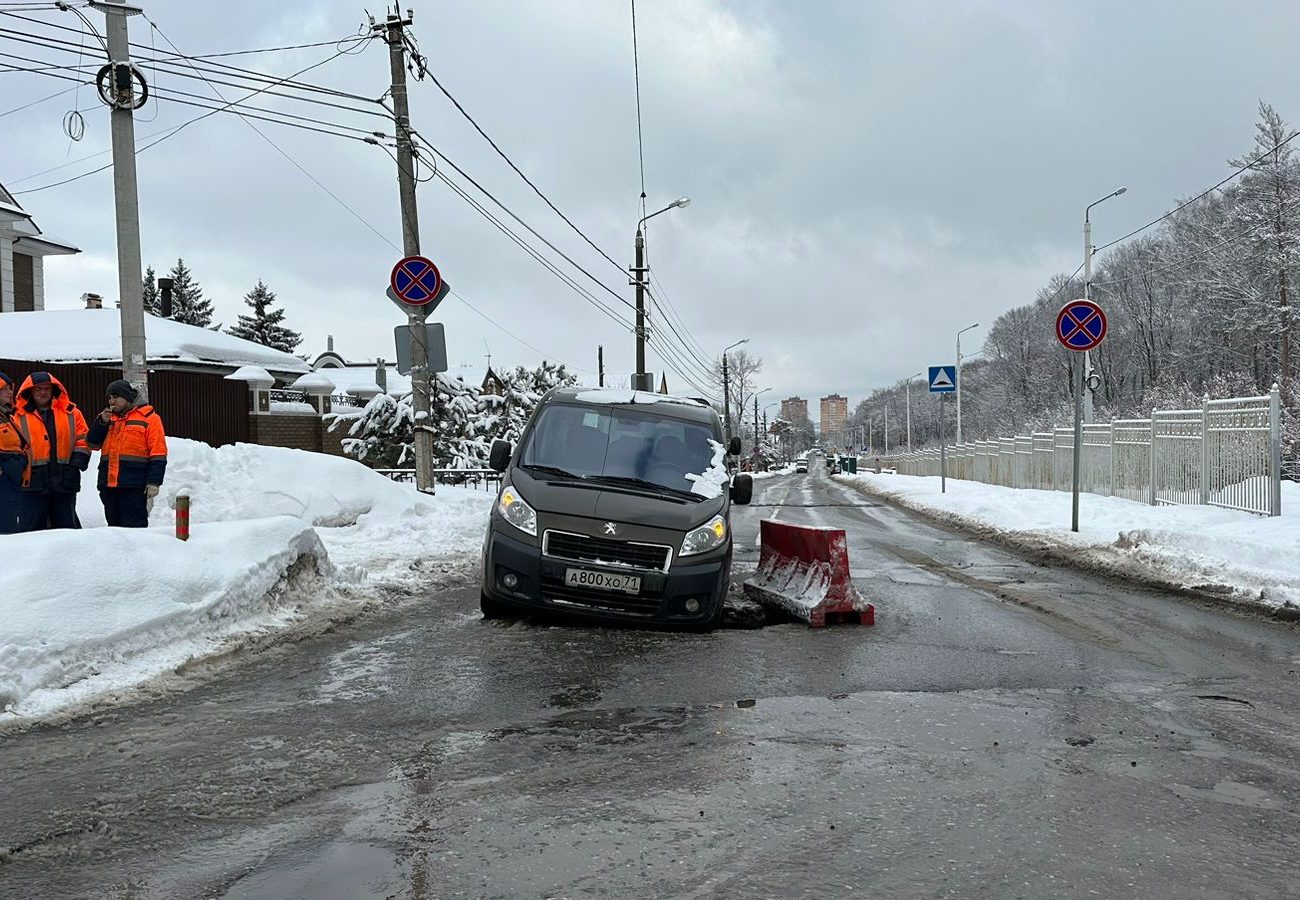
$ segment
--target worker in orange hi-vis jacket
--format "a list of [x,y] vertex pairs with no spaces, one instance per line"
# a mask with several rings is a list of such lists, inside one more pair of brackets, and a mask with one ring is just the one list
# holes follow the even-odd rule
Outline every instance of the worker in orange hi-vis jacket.
[[147,527],[150,507],[163,482],[167,460],[167,445],[161,418],[153,406],[140,402],[138,390],[125,380],[116,380],[107,387],[107,406],[94,420],[87,439],[90,447],[101,451],[98,475],[98,487],[108,525],[120,527]]

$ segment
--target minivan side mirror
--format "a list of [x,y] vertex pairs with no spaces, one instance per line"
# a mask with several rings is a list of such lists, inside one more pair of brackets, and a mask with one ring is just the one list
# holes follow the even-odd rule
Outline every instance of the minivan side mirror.
[[498,439],[493,442],[490,453],[489,464],[490,468],[498,472],[504,472],[508,465],[512,454],[512,446],[510,442]]
[[731,502],[736,505],[747,505],[751,502],[753,490],[753,480],[750,474],[738,474],[733,477],[730,494]]
[[742,450],[742,445],[740,437],[736,436],[732,436],[728,445],[728,453],[733,456],[739,456]]

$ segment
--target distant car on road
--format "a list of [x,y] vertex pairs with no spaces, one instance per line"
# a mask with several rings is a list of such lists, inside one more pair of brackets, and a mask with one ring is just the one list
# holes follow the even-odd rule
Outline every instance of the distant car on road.
[[[602,619],[708,628],[717,623],[728,588],[732,551],[731,507],[751,502],[752,475],[729,476],[723,464],[723,430],[717,413],[704,402],[626,390],[563,388],[550,391],[537,406],[515,449],[506,440],[493,443],[490,466],[503,474],[502,487],[489,519],[483,556],[481,609],[485,618],[503,617],[533,609],[559,611]],[[733,456],[741,451],[738,437],[727,448]]]
[[807,473],[809,469],[807,458],[801,458],[795,461],[795,469],[796,473]]

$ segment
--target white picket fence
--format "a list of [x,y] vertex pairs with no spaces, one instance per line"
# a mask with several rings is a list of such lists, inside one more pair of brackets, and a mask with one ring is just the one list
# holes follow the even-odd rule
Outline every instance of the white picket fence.
[[[1281,513],[1281,480],[1280,401],[1277,387],[1266,396],[1203,401],[1200,409],[1154,411],[1151,418],[1084,425],[1082,439],[1080,491],[1121,497],[1154,505],[1210,505],[1276,517]],[[959,445],[947,449],[947,477],[1018,488],[1066,491],[1072,490],[1074,435],[1072,427],[1052,431]],[[890,464],[902,475],[940,475],[940,451],[936,448],[891,457]]]

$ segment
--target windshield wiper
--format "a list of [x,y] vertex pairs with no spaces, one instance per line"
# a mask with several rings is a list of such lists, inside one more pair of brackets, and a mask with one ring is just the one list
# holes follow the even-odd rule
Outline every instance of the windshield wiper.
[[578,480],[584,480],[585,476],[579,475],[555,466],[524,464],[521,467],[531,472],[547,474]]
[[590,480],[606,483],[618,484],[648,489],[657,492],[665,492],[698,500],[705,499],[688,490],[674,488],[640,478],[625,476],[602,476],[591,476]]

